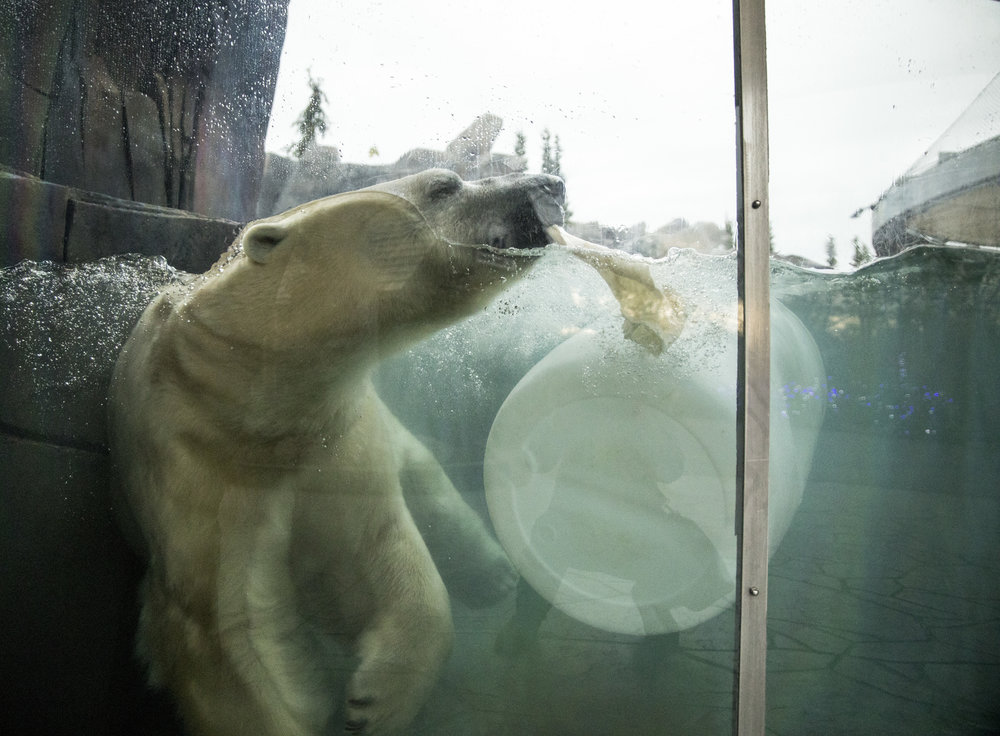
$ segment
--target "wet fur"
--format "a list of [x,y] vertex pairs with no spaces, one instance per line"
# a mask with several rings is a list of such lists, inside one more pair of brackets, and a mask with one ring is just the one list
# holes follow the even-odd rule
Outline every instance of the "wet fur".
[[[382,357],[477,309],[531,263],[511,250],[545,244],[540,232],[561,216],[561,182],[551,177],[514,177],[475,183],[461,182],[451,172],[431,171],[367,190],[319,200],[248,226],[227,257],[201,278],[163,292],[147,309],[116,363],[110,406],[112,451],[133,532],[148,559],[138,644],[154,683],[171,690],[193,735],[317,736],[342,716],[347,731],[375,735],[400,733],[417,713],[451,648],[452,628],[446,583],[472,603],[489,603],[508,593],[516,579],[510,565],[476,513],[466,505],[430,452],[398,422],[375,393],[369,374]],[[340,702],[336,702],[343,660],[331,655],[339,642],[357,657]],[[460,562],[438,569],[433,558]],[[463,244],[493,242],[493,251]]]

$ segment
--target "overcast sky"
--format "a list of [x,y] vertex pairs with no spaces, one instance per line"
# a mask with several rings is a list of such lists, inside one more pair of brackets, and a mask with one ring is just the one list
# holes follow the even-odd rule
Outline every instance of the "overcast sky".
[[[339,147],[345,160],[387,163],[416,147],[441,149],[484,111],[499,115],[506,124],[493,150],[510,154],[518,130],[527,134],[529,170],[539,170],[542,129],[559,134],[570,203],[575,219],[623,226],[643,221],[653,230],[678,217],[720,223],[735,216],[735,169],[731,0],[702,0],[685,4],[636,0],[583,4],[576,1],[506,0],[487,12],[482,4],[446,1],[291,0],[288,27],[267,148],[281,152],[297,137],[293,122],[308,102],[308,72],[323,82],[329,128],[321,143]],[[1000,2],[989,0],[822,0],[810,3],[768,0],[769,97],[771,113],[771,213],[777,250],[824,261],[827,235],[836,237],[841,262],[849,261],[854,234],[870,243],[870,217],[849,218],[855,210],[871,203],[931,145],[1000,70]]]

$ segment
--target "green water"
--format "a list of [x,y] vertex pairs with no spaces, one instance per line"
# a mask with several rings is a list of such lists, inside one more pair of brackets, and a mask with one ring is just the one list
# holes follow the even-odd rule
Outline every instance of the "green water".
[[[771,561],[769,600],[768,732],[775,734],[991,734],[1000,730],[1000,401],[995,362],[1000,353],[1000,255],[989,250],[918,248],[849,274],[811,272],[774,262],[772,292],[808,328],[823,357],[825,380],[815,385],[782,385],[782,411],[795,413],[804,402],[823,402],[826,413],[800,506]],[[29,634],[4,646],[27,691],[53,680],[41,663],[61,652],[59,687],[84,713],[99,701],[114,713],[120,702],[95,696],[94,684],[119,678],[130,648],[126,634],[113,655],[85,643],[107,639],[109,615],[127,619],[136,572],[117,545],[104,482],[103,391],[118,348],[154,289],[181,277],[161,263],[122,257],[71,269],[27,263],[0,273],[3,380],[0,455],[6,477],[3,504],[4,611],[9,624],[32,616]],[[734,623],[732,609],[678,634],[646,638],[600,632],[546,605],[522,587],[521,593],[488,610],[455,609],[457,647],[412,733],[497,734],[726,734],[731,724]],[[618,318],[599,278],[579,263],[553,257],[480,315],[385,364],[377,379],[387,401],[431,447],[472,504],[482,509],[482,453],[491,422],[503,400],[528,369],[571,334]],[[724,323],[734,315],[735,261],[686,251],[653,265],[654,277]],[[47,624],[52,610],[85,610],[63,629]],[[80,581],[103,580],[99,608]],[[686,363],[695,372],[713,346]],[[42,561],[58,558],[58,578]]]
[[995,369],[1000,350],[1000,254],[992,251],[926,247],[875,263],[853,274],[818,276],[779,266],[774,269],[773,290],[808,326],[823,355],[828,380],[816,393],[828,406],[810,478],[796,518],[771,563],[769,611],[768,728],[773,734],[996,734],[1000,728],[1000,494],[1000,386]]

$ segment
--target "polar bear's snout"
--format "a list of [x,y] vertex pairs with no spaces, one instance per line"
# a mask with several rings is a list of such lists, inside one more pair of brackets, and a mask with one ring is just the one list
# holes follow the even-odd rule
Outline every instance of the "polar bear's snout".
[[538,175],[532,178],[537,181],[537,187],[529,190],[529,195],[538,217],[544,227],[564,224],[565,206],[565,185],[562,179],[551,175]]
[[487,194],[495,187],[495,196],[489,198],[493,201],[484,203],[484,212],[504,212],[506,208],[498,205],[498,200],[510,199],[513,203],[509,218],[500,221],[487,217],[490,229],[484,237],[476,238],[471,242],[481,242],[493,248],[503,250],[526,250],[544,247],[553,241],[545,231],[549,226],[564,224],[565,186],[560,178],[549,175],[513,175],[468,183],[482,188]]
[[527,205],[516,220],[508,241],[496,243],[490,242],[491,246],[500,248],[527,249],[542,247],[553,242],[545,230],[552,225],[560,225],[564,224],[565,185],[560,178],[548,175],[537,175],[528,177],[526,192]]
[[415,205],[438,236],[451,243],[470,245],[484,245],[497,250],[528,250],[544,247],[553,241],[546,235],[546,227],[564,223],[565,186],[561,178],[545,174],[512,174],[469,181],[462,180],[455,172],[443,169],[426,171],[396,181],[375,185],[372,189],[402,196]]

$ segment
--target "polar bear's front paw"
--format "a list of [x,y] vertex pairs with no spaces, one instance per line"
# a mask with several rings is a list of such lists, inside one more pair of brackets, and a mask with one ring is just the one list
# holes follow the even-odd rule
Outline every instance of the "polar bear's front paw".
[[[394,736],[406,732],[407,727],[417,715],[436,678],[438,667],[436,663],[408,660],[406,655],[414,653],[403,651],[401,657],[395,660],[383,659],[367,666],[363,663],[351,678],[346,691],[345,732],[367,736]],[[435,657],[443,659],[443,651]]]
[[511,594],[515,587],[518,580],[518,574],[507,557],[498,547],[494,558],[489,563],[483,573],[482,584],[479,594],[480,600],[487,605],[495,603]]
[[452,588],[452,592],[468,605],[474,607],[484,607],[492,605],[507,597],[513,591],[518,579],[518,575],[498,544],[489,539],[476,551],[462,560],[461,568],[445,578]]
[[[402,732],[419,711],[424,692],[428,689],[424,683],[403,682],[411,678],[403,678],[398,682],[383,682],[378,684],[389,686],[384,693],[377,695],[360,695],[347,698],[346,718],[344,722],[344,732],[369,736],[393,736]],[[364,685],[367,678],[360,672],[355,674],[350,690]],[[413,696],[420,693],[420,697]]]

